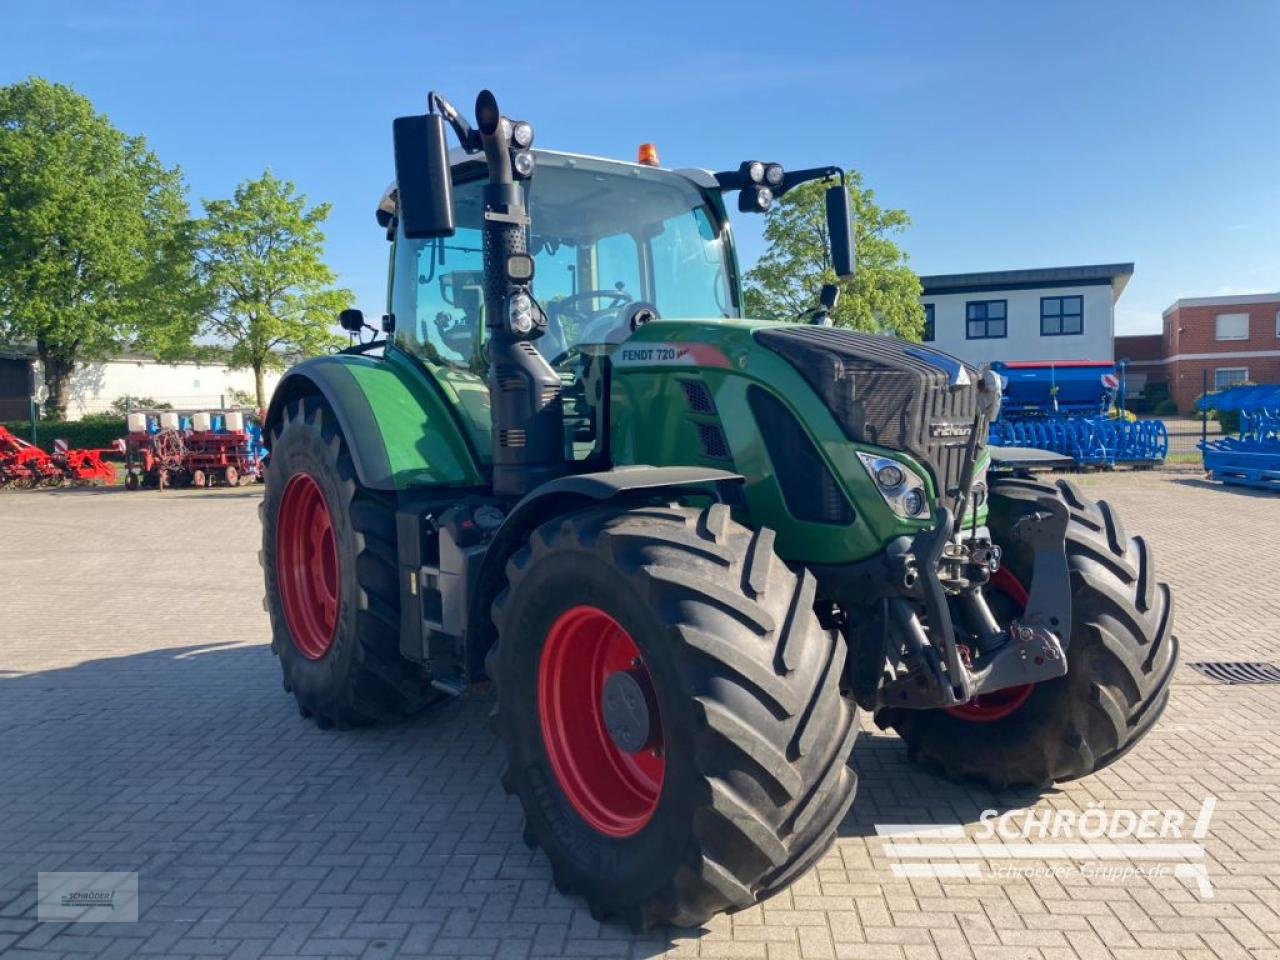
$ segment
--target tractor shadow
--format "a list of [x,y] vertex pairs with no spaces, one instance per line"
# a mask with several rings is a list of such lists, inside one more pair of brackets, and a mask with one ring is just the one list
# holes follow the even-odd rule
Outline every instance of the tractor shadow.
[[[337,943],[344,954],[491,955],[500,948],[553,956],[592,955],[597,948],[639,957],[657,956],[706,930],[656,930],[640,934],[592,919],[584,902],[555,891],[546,857],[523,844],[521,809],[501,788],[502,748],[487,726],[488,697],[446,703],[396,725],[322,731],[299,716],[291,696],[283,693],[277,661],[264,644],[201,644],[88,661],[68,668],[34,672],[0,669],[0,885],[0,954],[10,947],[56,952],[93,947],[132,954],[143,941],[162,954],[230,952],[241,942],[231,929],[273,942],[269,954],[322,955]],[[137,871],[142,909],[138,923],[37,923],[36,874],[60,870]]]
[[[447,703],[397,725],[324,732],[299,716],[267,645],[201,644],[88,661],[68,668],[26,673],[0,669],[0,908],[0,931],[18,937],[12,946],[60,952],[59,937],[79,951],[87,938],[104,947],[154,938],[164,953],[207,952],[225,924],[243,925],[275,943],[270,954],[315,954],[339,938],[343,949],[449,955],[514,948],[561,956],[609,948],[636,957],[654,957],[728,927],[724,917],[698,929],[660,928],[643,934],[592,920],[584,902],[555,891],[545,856],[524,846],[520,805],[499,786],[503,749],[487,728],[488,697]],[[855,749],[860,795],[839,830],[846,843],[875,837],[875,823],[971,823],[985,808],[1026,805],[1033,797],[953,784],[907,763],[900,741],[866,731]],[[36,923],[36,873],[51,870],[137,871],[143,900],[138,924],[67,924]]]
[[[853,765],[858,774],[858,788],[854,803],[839,827],[838,835],[843,838],[860,838],[872,843],[878,839],[877,825],[951,826],[976,824],[985,811],[994,810],[999,813],[1035,805],[1045,797],[1058,792],[1052,788],[1010,788],[996,792],[976,781],[953,781],[943,776],[940,771],[909,761],[904,742],[895,735],[864,728],[853,751]],[[879,853],[875,846],[871,846],[871,853]]]

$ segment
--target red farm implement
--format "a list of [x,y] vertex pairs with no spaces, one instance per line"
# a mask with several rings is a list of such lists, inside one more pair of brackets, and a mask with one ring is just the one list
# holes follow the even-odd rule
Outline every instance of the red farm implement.
[[103,460],[103,455],[119,451],[108,449],[69,449],[63,441],[55,441],[55,451],[51,454],[19,438],[0,425],[0,487],[32,488],[41,486],[86,485],[98,482],[109,484],[114,483],[115,473],[113,465]]

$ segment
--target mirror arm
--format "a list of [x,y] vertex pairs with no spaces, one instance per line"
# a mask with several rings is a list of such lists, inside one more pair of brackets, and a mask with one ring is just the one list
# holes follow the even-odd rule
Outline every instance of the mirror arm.
[[469,154],[479,153],[482,148],[481,138],[479,134],[444,96],[432,90],[428,95],[428,113],[434,113],[437,108],[454,130],[461,146]]

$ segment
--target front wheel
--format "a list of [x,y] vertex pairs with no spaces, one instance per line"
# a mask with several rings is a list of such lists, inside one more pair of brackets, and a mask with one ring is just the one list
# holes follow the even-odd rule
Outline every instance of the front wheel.
[[1104,501],[1092,501],[1066,480],[1054,486],[1032,480],[1004,479],[992,484],[989,524],[993,540],[1005,548],[1004,566],[986,590],[989,603],[1002,624],[1017,616],[1026,602],[1032,564],[1031,550],[1012,536],[1014,523],[1037,510],[1036,500],[1045,496],[1062,498],[1070,512],[1066,546],[1072,596],[1072,632],[1066,651],[1068,674],[1040,684],[999,691],[950,710],[881,710],[875,718],[878,725],[892,728],[905,740],[910,756],[957,779],[974,778],[996,789],[1020,784],[1041,787],[1093,773],[1120,758],[1150,730],[1166,706],[1178,655],[1171,594],[1167,584],[1157,582],[1150,548],[1142,538],[1127,538],[1113,509]]
[[558,888],[586,897],[596,918],[619,918],[639,929],[662,923],[693,926],[720,912],[744,909],[788,884],[826,852],[854,796],[855,776],[847,764],[857,731],[854,705],[839,690],[845,652],[843,641],[820,626],[813,611],[815,583],[808,572],[795,573],[773,554],[771,530],[750,531],[731,520],[727,506],[715,505],[704,511],[681,507],[593,508],[541,526],[508,566],[508,588],[494,606],[500,641],[489,662],[498,688],[497,729],[506,746],[505,788],[519,797],[526,815],[525,840],[547,852]]

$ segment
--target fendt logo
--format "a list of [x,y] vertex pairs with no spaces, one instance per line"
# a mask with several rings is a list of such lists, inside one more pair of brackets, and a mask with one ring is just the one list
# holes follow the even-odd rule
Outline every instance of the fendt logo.
[[936,438],[968,438],[972,431],[972,423],[963,421],[935,421],[930,424],[930,436]]

